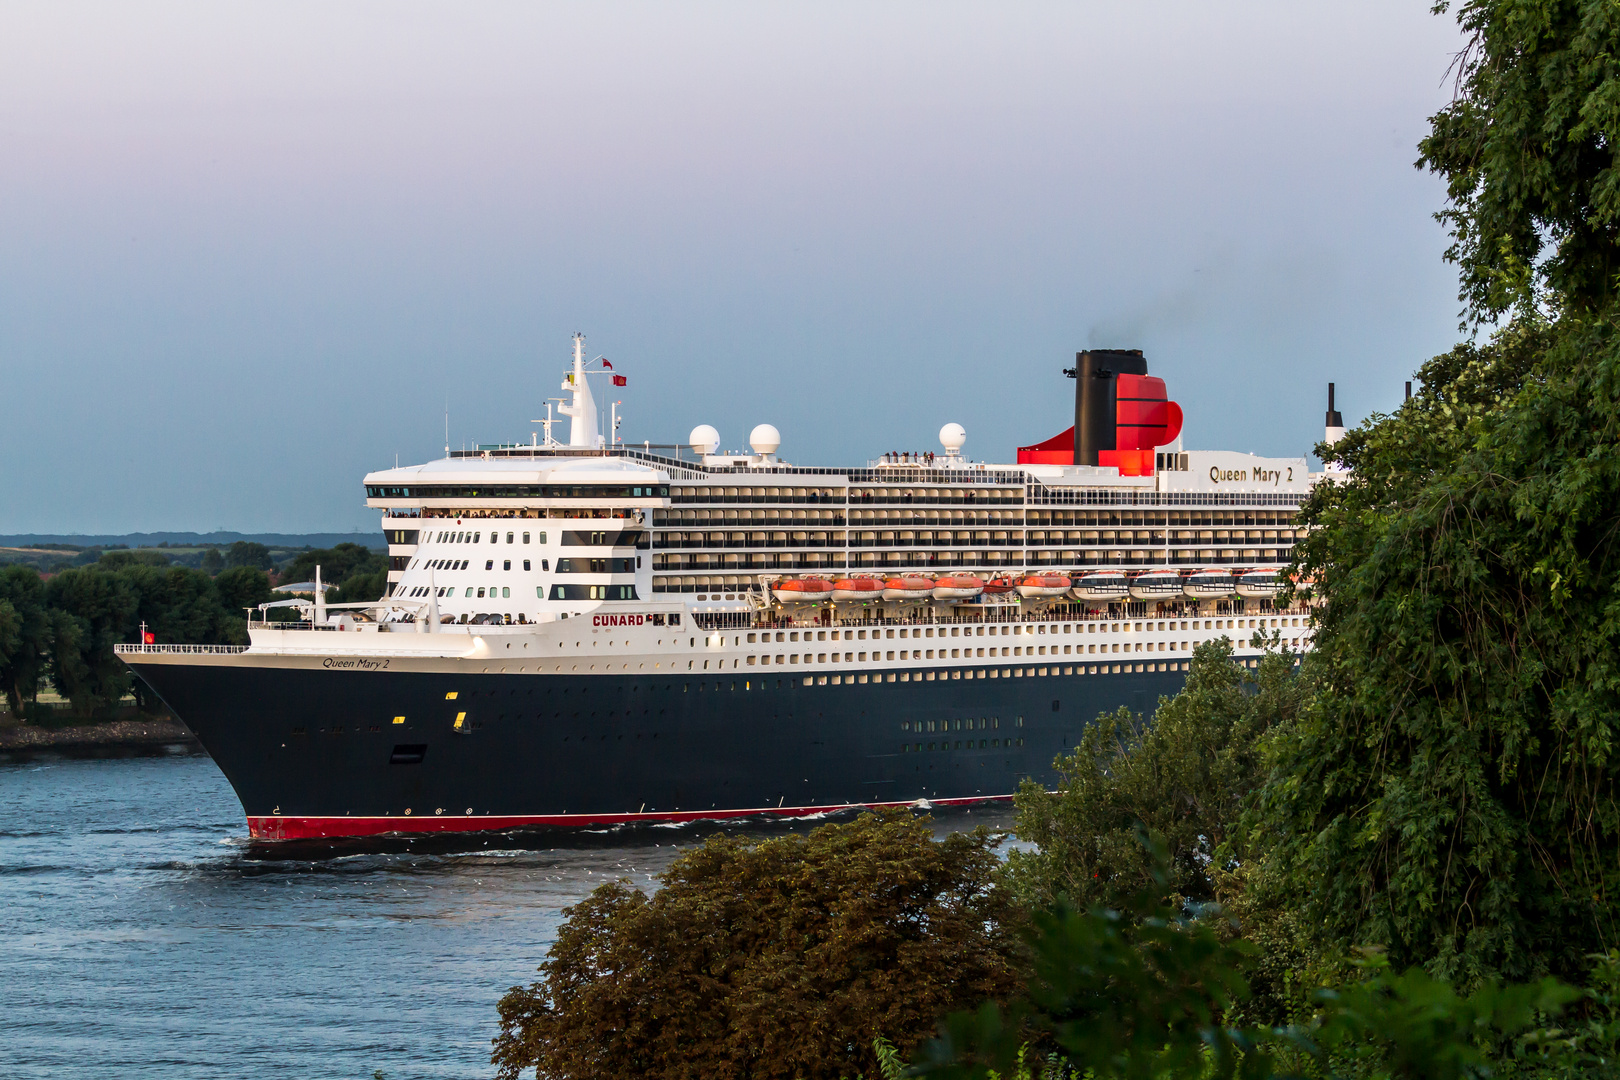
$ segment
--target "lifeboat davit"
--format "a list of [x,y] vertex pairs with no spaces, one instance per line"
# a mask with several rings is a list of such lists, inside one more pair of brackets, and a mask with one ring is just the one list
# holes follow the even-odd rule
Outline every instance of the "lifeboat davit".
[[1183,582],[1183,591],[1186,596],[1193,599],[1221,599],[1231,596],[1235,588],[1235,583],[1230,573],[1219,569],[1206,569],[1189,575]]
[[824,601],[830,599],[834,587],[832,582],[821,578],[794,579],[780,580],[772,585],[772,594],[782,604],[792,604]]
[[882,598],[888,601],[909,601],[924,600],[930,598],[934,584],[930,579],[916,576],[903,576],[889,579],[883,583]]
[[1029,575],[1021,579],[1016,587],[1017,594],[1026,599],[1052,599],[1064,596],[1071,587],[1071,579],[1062,575]]
[[979,597],[985,590],[985,581],[973,575],[946,575],[935,580],[931,594],[934,600],[943,603],[960,603]]
[[866,601],[880,599],[884,593],[884,583],[878,579],[865,577],[839,579],[834,582],[830,598],[835,601]]
[[1017,583],[1013,578],[1002,576],[991,580],[985,583],[984,592],[993,595],[1009,593],[1015,589]]
[[1181,575],[1175,570],[1158,570],[1145,572],[1131,579],[1129,587],[1130,595],[1138,600],[1149,601],[1166,601],[1180,599],[1183,594]]
[[1236,591],[1240,596],[1256,598],[1273,598],[1281,592],[1284,586],[1281,575],[1275,570],[1254,570],[1242,575],[1236,582]]
[[1129,579],[1122,572],[1112,571],[1103,571],[1084,575],[1077,580],[1071,590],[1071,596],[1078,600],[1101,601],[1122,601],[1130,595]]

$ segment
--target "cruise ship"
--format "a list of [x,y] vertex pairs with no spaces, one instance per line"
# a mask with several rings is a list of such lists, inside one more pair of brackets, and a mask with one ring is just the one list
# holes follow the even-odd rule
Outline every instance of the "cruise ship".
[[1257,633],[1299,650],[1311,639],[1309,608],[1280,606],[1300,502],[1318,479],[1305,460],[1182,448],[1180,410],[1138,350],[1088,350],[1075,357],[1075,427],[1019,450],[1008,465],[971,461],[962,425],[945,423],[938,450],[885,452],[857,467],[790,465],[774,426],[754,426],[748,452],[723,452],[716,428],[700,423],[682,446],[625,443],[615,408],[604,424],[593,387],[628,382],[576,335],[558,406],[524,442],[488,445],[366,475],[363,486],[389,546],[388,595],[371,604],[325,604],[322,593],[264,605],[249,623],[249,646],[121,645],[118,653],[198,737],[240,796],[252,838],[273,840],[818,813],[859,806],[956,804],[1009,799],[1026,778],[1052,787],[1057,760],[1100,713],[1126,706],[1150,719],[1160,697],[1179,690],[1197,645],[1226,636],[1243,664],[1258,664]]

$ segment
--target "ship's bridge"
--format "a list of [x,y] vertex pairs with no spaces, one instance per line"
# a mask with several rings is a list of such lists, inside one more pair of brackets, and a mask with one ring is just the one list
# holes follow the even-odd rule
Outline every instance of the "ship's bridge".
[[[499,526],[515,541],[533,536],[542,544],[546,519],[561,519],[554,529],[556,539],[579,537],[580,543],[590,543],[590,529],[564,524],[574,520],[601,520],[602,528],[615,533],[650,522],[654,511],[670,506],[668,473],[617,456],[552,457],[462,456],[374,472],[365,477],[367,505],[384,511],[383,530],[388,543],[390,596],[425,589],[403,583],[408,570],[421,570],[422,545],[451,523],[480,523],[493,539]],[[606,598],[610,586],[631,580],[606,578],[583,581],[579,588],[600,589]],[[533,595],[535,582],[523,581],[518,595]],[[622,573],[631,568],[604,561],[603,571],[610,565]],[[517,565],[502,557],[499,563],[514,571]],[[637,592],[644,597],[651,586],[644,583]],[[546,552],[543,564],[549,570],[552,556]],[[531,560],[536,574],[543,562]],[[526,572],[532,563],[519,559]],[[647,544],[644,532],[637,544]],[[503,585],[509,600],[511,586]]]

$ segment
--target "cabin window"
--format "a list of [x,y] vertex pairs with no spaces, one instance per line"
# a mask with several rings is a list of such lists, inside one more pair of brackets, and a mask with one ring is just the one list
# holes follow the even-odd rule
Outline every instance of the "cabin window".
[[510,598],[510,587],[502,587],[502,598]]
[[493,568],[493,560],[486,560],[486,571],[491,571]]
[[542,531],[538,533],[538,538],[537,542],[541,545],[545,545],[547,542],[547,533]]
[[524,532],[522,535],[522,543],[526,545],[530,543],[530,533]]
[[536,586],[537,598],[544,599],[545,597],[545,593],[544,586]]
[[549,571],[549,560],[543,559],[542,562],[542,570]]
[[472,543],[478,543],[481,537],[481,531],[477,532],[474,532],[472,538]]
[[503,570],[510,571],[512,565],[511,560],[503,560]]
[[531,560],[523,560],[523,570],[527,572],[531,569]]
[[484,598],[485,594],[485,589],[481,587],[477,589],[476,598]]
[[510,544],[514,542],[514,535],[511,531],[506,534],[506,543]]
[[[473,598],[473,587],[467,587],[465,591],[465,598]],[[464,613],[461,620],[464,621],[466,617]]]

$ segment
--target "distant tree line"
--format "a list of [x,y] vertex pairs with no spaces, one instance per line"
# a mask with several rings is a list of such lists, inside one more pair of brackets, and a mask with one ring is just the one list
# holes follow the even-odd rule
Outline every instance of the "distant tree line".
[[[202,644],[247,644],[246,609],[284,597],[272,591],[270,551],[262,544],[238,541],[220,555],[218,572],[171,565],[164,554],[151,549],[106,551],[88,565],[66,568],[44,579],[35,568],[17,565],[0,567],[0,684],[12,713],[22,715],[47,683],[72,703],[76,712],[89,716],[105,712],[132,691],[141,697],[141,687],[113,650],[116,644],[137,642],[143,622],[159,643]],[[283,571],[281,579],[298,582],[320,565],[329,602],[377,600],[386,592],[387,558],[358,544],[344,543],[332,549],[299,552]]]

